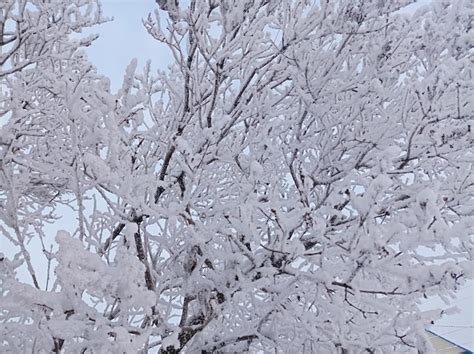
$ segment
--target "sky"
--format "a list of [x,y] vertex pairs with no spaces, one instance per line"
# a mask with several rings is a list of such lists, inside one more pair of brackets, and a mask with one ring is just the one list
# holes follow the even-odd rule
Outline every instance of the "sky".
[[102,0],[104,16],[113,17],[113,20],[89,30],[85,33],[99,33],[99,38],[87,50],[88,56],[100,73],[110,78],[113,89],[118,89],[121,85],[125,69],[133,58],[138,58],[138,68],[142,67],[150,59],[154,69],[166,70],[172,59],[166,47],[158,42],[149,35],[142,24],[142,20],[155,10],[157,6],[153,0]]

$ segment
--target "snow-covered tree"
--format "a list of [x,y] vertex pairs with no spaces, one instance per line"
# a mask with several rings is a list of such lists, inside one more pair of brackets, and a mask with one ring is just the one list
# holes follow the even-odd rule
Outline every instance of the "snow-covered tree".
[[[350,0],[328,1],[288,0],[157,1],[157,11],[143,22],[149,34],[168,47],[175,61],[167,72],[152,73],[149,64],[140,73],[134,60],[127,69],[121,90],[114,92],[79,50],[92,41],[72,34],[103,20],[98,3],[90,1],[8,1],[0,18],[2,44],[0,154],[0,237],[17,251],[0,256],[0,338],[6,351],[107,353],[112,352],[279,352],[326,353],[431,352],[424,328],[442,312],[421,312],[420,301],[432,295],[449,300],[471,274],[474,240],[473,27],[474,5],[469,0],[437,1],[408,16],[403,10],[410,0]],[[71,230],[50,234],[48,224],[58,223],[66,218]],[[46,261],[36,261],[39,244]],[[37,266],[45,276],[39,280]]]

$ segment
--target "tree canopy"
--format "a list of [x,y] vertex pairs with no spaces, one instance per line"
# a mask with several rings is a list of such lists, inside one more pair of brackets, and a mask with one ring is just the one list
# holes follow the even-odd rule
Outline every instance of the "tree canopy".
[[[221,352],[369,353],[396,352],[428,353],[433,350],[423,329],[443,311],[422,312],[419,306],[424,297],[439,296],[449,302],[460,285],[472,277],[474,234],[473,2],[437,0],[409,15],[402,11],[412,0],[215,0],[197,1],[157,0],[156,11],[142,21],[149,34],[168,48],[175,61],[166,71],[152,72],[150,63],[139,69],[135,59],[127,68],[121,89],[112,92],[109,79],[98,73],[83,51],[97,36],[82,36],[81,30],[106,21],[98,0],[1,0],[0,17],[0,241],[14,251],[0,254],[0,349],[10,352],[136,353]],[[66,222],[70,228],[51,235],[50,226]]]

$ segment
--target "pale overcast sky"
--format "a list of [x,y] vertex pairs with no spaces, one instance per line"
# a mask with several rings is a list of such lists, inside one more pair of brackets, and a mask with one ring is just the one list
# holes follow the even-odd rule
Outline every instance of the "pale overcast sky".
[[99,39],[95,41],[93,45],[87,49],[88,56],[92,62],[97,67],[99,72],[110,78],[113,88],[117,88],[121,85],[125,68],[133,58],[137,58],[139,62],[139,67],[143,67],[147,60],[151,60],[154,68],[166,69],[167,65],[170,64],[171,57],[164,46],[160,44],[147,33],[142,23],[142,19],[147,17],[149,13],[154,11],[157,7],[155,1],[151,0],[107,0],[102,2],[104,15],[108,17],[114,17],[113,21],[103,24],[88,31],[91,33],[100,33]]

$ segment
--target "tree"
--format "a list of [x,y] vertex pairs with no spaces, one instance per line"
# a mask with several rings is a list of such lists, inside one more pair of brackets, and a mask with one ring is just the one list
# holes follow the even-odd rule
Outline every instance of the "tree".
[[[472,19],[474,7],[469,1],[437,1],[409,16],[399,11],[411,1],[279,1],[257,0],[235,1],[158,1],[158,10],[143,22],[150,35],[167,46],[176,60],[167,72],[152,73],[149,64],[138,74],[136,60],[129,64],[121,90],[111,94],[106,78],[99,75],[78,49],[82,44],[69,35],[83,26],[101,22],[100,9],[88,2],[31,2],[37,9],[34,16],[26,5],[22,21],[4,9],[2,19],[15,20],[23,32],[44,38],[46,52],[29,51],[24,43],[13,49],[1,78],[7,93],[1,100],[5,124],[1,127],[0,232],[19,252],[2,256],[0,331],[5,350],[87,352],[133,352],[157,349],[162,353],[238,351],[341,352],[429,352],[431,348],[423,328],[442,313],[420,311],[420,300],[429,296],[454,297],[457,287],[472,276],[474,220],[473,138]],[[47,262],[47,283],[38,281],[28,247],[28,239],[40,239]],[[65,205],[75,214],[73,231],[48,234],[45,225],[60,217]],[[15,275],[24,267],[31,273],[31,284]],[[48,26],[59,26],[58,37],[48,38]],[[3,32],[2,45],[15,35]],[[25,18],[45,19],[26,23]]]

